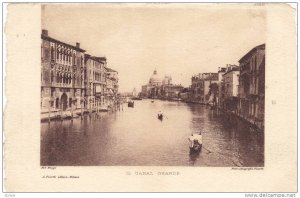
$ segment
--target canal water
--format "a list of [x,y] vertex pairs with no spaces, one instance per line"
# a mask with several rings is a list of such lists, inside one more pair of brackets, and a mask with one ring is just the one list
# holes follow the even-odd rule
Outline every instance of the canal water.
[[[50,123],[41,123],[41,165],[68,166],[175,166],[202,166],[225,167],[239,166],[250,167],[257,167],[264,166],[264,133],[256,131],[250,128],[244,122],[237,120],[229,121],[227,116],[216,110],[212,110],[207,106],[196,104],[189,104],[182,102],[175,102],[155,100],[153,103],[148,99],[136,101],[134,108],[130,108],[125,104],[121,107],[120,111],[112,112],[101,112],[99,116],[95,114],[85,116],[82,121],[79,117],[72,120],[54,121]],[[188,136],[192,133],[202,131],[203,141],[203,147],[201,152],[197,155],[189,155]],[[161,121],[157,119],[157,114],[160,110],[164,113],[165,119]]]

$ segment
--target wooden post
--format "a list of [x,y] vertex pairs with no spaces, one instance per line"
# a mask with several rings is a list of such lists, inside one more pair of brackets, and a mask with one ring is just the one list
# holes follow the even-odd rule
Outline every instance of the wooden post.
[[48,122],[50,122],[50,105],[51,101],[49,100],[48,113]]
[[89,102],[89,114],[91,110],[91,99]]
[[82,105],[83,101],[81,100],[80,99],[81,109],[81,119],[83,119],[83,109]]
[[97,113],[99,113],[100,109],[100,100],[98,100],[98,109]]
[[63,111],[62,106],[62,101],[60,101],[60,112],[61,116],[60,114],[61,118],[61,122],[63,120],[62,115],[63,112],[61,111]]
[[99,107],[99,101],[97,99],[96,104],[96,113],[98,113]]
[[71,102],[71,116],[72,118],[71,119],[73,120],[73,99]]

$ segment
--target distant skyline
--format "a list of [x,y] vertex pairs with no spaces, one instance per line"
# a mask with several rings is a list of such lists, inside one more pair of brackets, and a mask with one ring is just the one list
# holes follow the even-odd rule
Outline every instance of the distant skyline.
[[192,75],[204,72],[217,72],[219,67],[224,67],[228,64],[238,64],[239,59],[254,47],[266,42],[266,19],[264,7],[254,6],[249,10],[249,4],[230,5],[222,4],[222,9],[215,4],[90,4],[53,4],[43,6],[42,13],[42,29],[47,29],[51,37],[73,45],[77,42],[90,54],[96,56],[107,56],[108,66],[119,72],[119,92],[131,92],[135,87],[138,92],[143,84],[147,84],[155,68],[161,77],[171,75],[173,84],[181,84],[186,87],[190,85]]

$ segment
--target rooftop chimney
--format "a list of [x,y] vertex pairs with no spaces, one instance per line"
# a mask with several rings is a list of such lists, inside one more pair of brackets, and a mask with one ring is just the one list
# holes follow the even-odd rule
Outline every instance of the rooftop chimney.
[[42,35],[48,36],[48,30],[44,29],[42,29]]
[[80,48],[80,43],[76,43],[76,47],[79,48]]

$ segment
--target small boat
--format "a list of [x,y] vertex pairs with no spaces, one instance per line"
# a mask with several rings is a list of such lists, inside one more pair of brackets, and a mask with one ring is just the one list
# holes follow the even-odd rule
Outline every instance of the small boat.
[[158,118],[159,120],[163,120],[163,114],[158,114]]
[[202,147],[202,137],[201,133],[199,134],[193,134],[190,136],[189,136],[188,140],[189,138],[189,144],[190,142],[189,146],[190,150],[190,154],[197,153],[199,153],[201,151]]
[[133,109],[134,105],[134,101],[129,101],[128,103],[128,107],[132,107]]
[[72,117],[72,116],[71,112],[64,112],[63,114],[62,112],[61,119],[71,119]]
[[154,103],[154,100],[151,100],[152,103]]
[[73,114],[73,118],[78,118],[80,116],[77,114]]
[[108,112],[109,109],[107,105],[101,105],[99,109],[100,112]]
[[133,97],[132,100],[142,100],[142,98],[137,97]]
[[172,98],[173,101],[181,101],[183,99],[179,98]]

